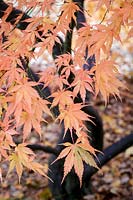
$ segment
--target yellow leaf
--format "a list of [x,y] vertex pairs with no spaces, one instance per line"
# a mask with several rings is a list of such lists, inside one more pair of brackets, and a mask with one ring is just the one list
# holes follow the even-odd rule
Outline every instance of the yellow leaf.
[[82,158],[86,163],[86,164],[90,164],[89,165],[94,167],[98,169],[99,169],[98,166],[97,166],[95,161],[93,157],[89,152],[84,150],[85,149],[79,148],[78,150]]
[[33,172],[37,172],[42,175],[48,178],[50,178],[45,174],[44,170],[46,170],[43,168],[45,167],[40,164],[34,161],[35,156],[31,149],[25,146],[28,144],[25,143],[21,143],[23,144],[19,144],[15,149],[15,153],[14,151],[8,158],[10,162],[8,173],[9,174],[15,167],[19,178],[19,183],[22,175],[23,169],[25,167],[27,167],[29,169],[35,171]]
[[16,166],[16,170],[19,178],[19,183],[22,175],[23,170],[23,166],[21,161],[16,153],[12,153],[9,157],[9,159],[10,163],[9,168],[7,176]]
[[65,157],[64,168],[64,173],[62,181],[63,182],[68,173],[72,170],[73,166],[76,173],[78,177],[80,182],[80,187],[82,184],[82,178],[84,169],[83,160],[86,164],[90,164],[89,165],[99,169],[92,155],[86,150],[79,146],[80,143],[76,144],[78,143],[73,144],[69,143],[64,143],[65,146],[68,146],[64,149],[63,149],[57,158],[54,162]]
[[84,168],[83,161],[80,154],[79,155],[78,147],[75,151],[74,163],[74,167],[75,173],[76,173],[78,177],[80,182],[80,187],[82,184],[82,180],[83,172]]

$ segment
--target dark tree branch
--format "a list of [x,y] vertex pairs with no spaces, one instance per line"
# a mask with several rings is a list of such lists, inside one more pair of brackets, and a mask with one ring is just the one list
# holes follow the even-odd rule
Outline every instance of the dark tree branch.
[[[97,156],[98,160],[97,158],[96,162],[99,167],[99,168],[103,167],[106,163],[116,156],[124,151],[128,148],[133,145],[133,133],[130,134],[119,140],[119,141],[114,143],[103,151],[103,156],[100,152]],[[90,177],[98,171],[99,170],[93,167],[89,168],[88,170],[87,166],[85,169],[84,178],[86,178]]]
[[103,157],[102,154],[99,154],[98,158],[100,163],[99,167],[100,166],[103,166],[104,165],[109,161],[120,153],[124,151],[128,148],[133,145],[133,133],[130,134],[121,139],[117,142],[113,144],[107,148],[103,151],[104,155]]
[[84,26],[83,23],[87,22],[86,21],[86,19],[84,13],[84,0],[74,0],[74,2],[76,2],[80,8],[80,11],[77,11],[76,16],[77,14],[77,29],[78,29]]
[[47,153],[53,154],[57,156],[59,155],[59,154],[58,150],[49,146],[47,146],[36,144],[30,144],[28,145],[27,146],[27,147],[34,151],[38,150],[43,151]]

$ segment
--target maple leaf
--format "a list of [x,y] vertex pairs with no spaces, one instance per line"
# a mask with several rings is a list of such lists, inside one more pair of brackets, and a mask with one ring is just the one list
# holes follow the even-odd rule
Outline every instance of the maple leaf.
[[89,44],[91,33],[91,29],[90,25],[86,24],[88,23],[83,23],[83,27],[79,28],[78,32],[76,33],[78,33],[78,37],[76,45],[75,50],[78,49],[81,51],[85,52],[85,50],[87,46],[88,42]]
[[4,82],[6,79],[6,86],[9,87],[14,83],[16,82],[14,81],[20,81],[21,78],[22,80],[22,78],[25,74],[24,70],[20,69],[22,68],[17,68],[16,66],[14,67],[11,66],[9,70],[7,70],[7,73],[6,71],[2,78]]
[[56,71],[57,70],[53,67],[49,67],[47,68],[42,72],[39,73],[40,77],[39,81],[40,83],[43,82],[45,83],[45,87],[49,86],[54,80],[55,75]]
[[111,94],[115,96],[116,97],[117,95],[120,99],[119,91],[120,93],[119,88],[121,87],[123,88],[124,86],[122,82],[118,80],[117,75],[119,74],[118,70],[113,61],[104,60],[100,62],[102,63],[96,65],[92,70],[93,71],[95,71],[95,83],[96,97],[100,91],[105,101],[105,105],[107,103],[109,99],[109,95]]
[[73,91],[75,98],[79,92],[83,101],[84,102],[85,102],[86,94],[86,90],[92,93],[93,93],[93,87],[92,83],[93,81],[91,77],[89,76],[94,74],[92,73],[91,72],[86,70],[80,69],[81,70],[77,70],[75,73],[75,78],[71,85],[73,88],[74,86],[74,90]]
[[26,147],[27,144],[25,143],[21,143],[23,144],[19,144],[15,149],[15,152],[12,153],[8,158],[8,159],[10,162],[8,173],[9,174],[15,167],[19,178],[19,183],[22,175],[23,169],[25,167],[26,167],[41,174],[42,175],[48,178],[46,174],[44,172],[44,168],[41,164],[37,163],[34,161],[35,155],[28,147]]
[[48,115],[52,117],[53,117],[51,112],[49,108],[48,109],[49,102],[47,100],[39,98],[35,99],[34,98],[32,105],[32,113],[34,113],[34,115],[38,121],[44,121],[44,119],[42,117],[43,113]]
[[61,54],[63,55],[57,56],[56,60],[55,58],[55,63],[58,68],[58,71],[62,66],[66,66],[70,65],[71,59],[72,61],[72,57],[70,53],[65,53],[67,54]]
[[7,151],[10,151],[11,149],[11,147],[15,147],[16,145],[13,140],[12,136],[15,135],[19,134],[17,133],[18,132],[14,130],[13,124],[13,120],[10,120],[9,122],[8,118],[4,118],[3,121],[0,121],[0,161],[3,156],[6,160],[8,156]]
[[[4,71],[2,72],[6,71],[5,72],[10,69],[10,68],[12,61],[11,57],[8,56],[1,53],[0,58],[0,70],[1,72]],[[2,78],[1,77],[1,79],[2,79]]]
[[70,24],[72,17],[76,23],[76,16],[74,15],[76,11],[79,11],[80,9],[76,3],[70,0],[67,0],[63,6],[61,10],[61,12],[63,12],[61,16],[61,19],[62,21],[67,20]]
[[73,95],[71,91],[65,90],[67,91],[63,90],[58,90],[58,91],[53,93],[51,96],[54,97],[52,104],[52,108],[53,107],[59,104],[59,107],[62,107],[63,105],[63,107],[72,103],[73,102],[72,97]]
[[88,164],[96,168],[98,168],[93,157],[92,156],[87,150],[88,150],[88,148],[86,149],[84,145],[82,147],[81,143],[77,143],[77,142],[74,144],[72,144],[68,142],[63,144],[65,146],[66,146],[61,152],[57,158],[54,162],[65,157],[64,168],[64,175],[62,181],[63,182],[68,173],[72,170],[72,167],[74,167],[75,173],[76,173],[78,177],[80,182],[80,187],[82,184],[82,179],[84,168],[83,161],[87,164]]
[[9,118],[12,113],[15,119],[16,127],[23,126],[23,140],[25,140],[28,136],[31,131],[32,127],[36,130],[39,135],[41,135],[41,121],[45,121],[42,116],[44,112],[52,117],[52,115],[48,107],[49,102],[40,98],[37,92],[32,86],[36,86],[37,84],[38,83],[31,82],[26,81],[22,82],[20,80],[16,82],[18,82],[21,84],[17,85],[16,85],[10,88],[9,89],[8,93],[12,95],[12,96],[7,97],[7,102],[9,102],[9,104],[7,108],[6,117]]
[[35,40],[33,40],[33,36],[31,36],[31,34],[33,35],[33,32],[29,33],[25,31],[25,32],[20,31],[22,30],[16,29],[14,29],[8,34],[7,38],[9,39],[5,41],[2,45],[3,48],[7,54],[8,55],[12,55],[13,57],[13,52],[20,60],[20,54],[22,58],[23,57],[27,56],[30,57],[32,54],[31,50],[34,44]]
[[[124,22],[127,26],[128,24],[129,19],[132,19],[133,15],[132,12],[133,14],[133,9],[132,2],[125,1],[125,3],[124,1],[122,7],[118,8],[111,9],[112,12],[113,10],[113,14],[109,20],[111,22],[114,24],[115,20],[117,23],[116,23],[116,27],[118,26],[117,24],[118,24],[120,20],[120,24],[119,26],[123,24]],[[116,20],[116,19],[118,19],[118,23]],[[116,32],[116,29],[115,30]]]
[[53,51],[53,45],[54,47],[56,41],[58,43],[61,44],[61,43],[56,31],[54,30],[52,31],[51,29],[51,33],[49,33],[45,34],[45,37],[47,38],[41,38],[42,41],[34,45],[34,47],[39,47],[40,49],[40,51],[44,51],[46,48],[51,55]]
[[[70,53],[65,53],[67,54],[63,54],[59,56],[57,56],[56,60],[55,58],[55,63],[57,67],[58,71],[61,71],[61,75],[65,74],[66,78],[67,79],[68,79],[71,72],[73,73],[75,72],[74,67],[74,66],[71,61],[72,61],[72,57]],[[62,67],[63,66],[65,67]]]
[[[69,30],[69,25],[72,19],[75,21],[76,24],[76,19],[75,12],[79,11],[80,9],[76,3],[71,0],[66,0],[61,9],[61,16],[59,18],[58,23],[58,27],[60,30],[61,31],[64,33],[65,32],[64,29],[65,28],[65,30]],[[65,26],[64,25],[65,23]]]
[[56,80],[54,81],[58,84],[55,85],[58,85],[59,89],[62,90],[63,90],[64,85],[68,85],[69,87],[69,83],[65,77],[66,76],[61,75],[63,76],[56,76],[55,78]]
[[39,95],[35,89],[31,87],[38,85],[37,84],[37,83],[30,81],[29,82],[26,78],[22,78],[24,79],[18,81],[17,80],[18,84],[11,88],[10,87],[8,93],[13,95],[15,96],[14,109],[21,103],[22,103],[27,111],[28,112],[30,113],[32,109],[31,110],[32,99],[36,98],[38,97],[39,99]]
[[121,41],[120,37],[119,36],[119,32],[114,31],[112,26],[111,24],[107,26],[100,24],[99,25],[95,25],[96,31],[95,29],[91,31],[91,36],[89,41],[87,45],[88,45],[89,54],[91,55],[95,54],[96,60],[98,62],[100,58],[101,49],[106,55],[110,55],[110,49],[112,45],[113,41],[113,37],[118,40]]
[[60,114],[57,119],[61,120],[60,121],[60,122],[64,121],[65,130],[65,134],[66,132],[69,128],[72,133],[72,128],[73,128],[77,131],[81,130],[80,129],[80,127],[84,127],[84,123],[82,122],[87,121],[92,121],[89,118],[89,117],[85,112],[81,110],[83,107],[84,106],[80,103],[75,103],[77,104],[71,103],[70,105],[66,105],[66,106],[61,108],[60,110]]
[[63,88],[63,84],[68,85],[69,85],[68,81],[66,80],[64,75],[60,76],[56,73],[56,69],[53,67],[48,67],[48,68],[44,70],[45,71],[39,73],[40,77],[39,81],[40,83],[44,82],[45,83],[44,86],[45,87],[49,86],[53,92],[54,91],[58,89],[58,88],[62,90]]
[[22,114],[20,120],[17,125],[18,126],[22,126],[23,124],[23,138],[24,142],[25,140],[29,135],[31,132],[32,126],[41,137],[41,122],[44,121],[46,122],[43,117],[43,113],[47,114],[52,117],[52,115],[48,107],[49,102],[40,98],[38,99],[34,99],[32,103],[32,112],[28,113],[29,112],[22,112]]

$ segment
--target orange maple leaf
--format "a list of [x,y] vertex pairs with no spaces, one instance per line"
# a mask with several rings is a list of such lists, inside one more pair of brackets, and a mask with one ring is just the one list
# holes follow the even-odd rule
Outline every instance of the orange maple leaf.
[[66,0],[61,9],[61,16],[59,17],[58,24],[58,30],[59,30],[63,33],[65,33],[66,30],[70,30],[69,25],[72,19],[75,21],[76,24],[76,19],[75,12],[80,10],[80,9],[76,3],[71,0]]
[[94,72],[95,70],[95,83],[96,97],[100,91],[105,101],[105,103],[107,103],[109,99],[109,95],[111,94],[120,98],[119,91],[120,93],[119,89],[120,87],[124,87],[123,83],[120,81],[119,81],[117,77],[119,73],[117,67],[116,67],[114,62],[112,61],[105,60],[101,61],[101,63],[96,65],[93,69]]
[[[83,27],[79,28],[78,33],[77,31],[78,35],[78,38],[76,42],[76,45],[75,50],[78,49],[80,50],[78,51],[82,51],[85,52],[85,50],[87,46],[88,42],[89,43],[91,35],[91,29],[90,25],[86,24],[88,23],[83,23]],[[80,57],[79,58],[80,60]]]
[[[37,91],[32,87],[37,85],[37,83],[30,81],[29,81],[25,78],[21,79],[23,80],[18,80],[15,82],[19,83],[13,87],[9,88],[8,93],[9,94],[14,95],[15,99],[14,106],[14,110],[21,102],[23,105],[23,109],[25,106],[25,110],[30,113],[32,109],[31,110],[32,99],[37,98],[39,98],[39,93],[38,95]],[[13,100],[14,102],[14,99]]]
[[55,75],[56,73],[56,69],[53,67],[49,67],[47,68],[42,72],[39,73],[40,77],[39,82],[41,83],[42,82],[46,84],[44,86],[46,87],[50,85],[54,80]]
[[8,94],[13,96],[8,96],[6,100],[10,103],[9,104],[6,110],[6,115],[7,119],[11,115],[13,116],[15,121],[16,127],[23,126],[23,140],[25,140],[28,136],[31,131],[32,127],[36,130],[39,135],[41,135],[41,121],[45,121],[44,120],[42,116],[44,112],[52,117],[52,115],[48,107],[49,102],[40,98],[38,93],[37,92],[32,86],[36,86],[38,84],[36,83],[25,80],[24,79],[21,83],[20,79],[19,81],[16,81],[20,84],[13,87],[9,88]]
[[60,121],[60,122],[64,121],[65,130],[65,134],[67,130],[70,129],[71,133],[73,128],[77,131],[79,131],[81,127],[84,127],[84,122],[87,121],[92,121],[89,118],[89,117],[85,112],[81,110],[83,107],[84,106],[80,103],[71,103],[70,105],[66,105],[66,106],[61,108],[60,110],[60,114],[57,119],[61,120]]
[[76,19],[75,12],[80,10],[80,9],[76,3],[70,0],[67,0],[63,6],[61,12],[63,12],[61,18],[62,16],[62,21],[66,20],[69,21],[70,24],[72,17],[76,23]]
[[[5,117],[3,121],[0,121],[0,163],[3,159],[8,159],[9,152],[12,151],[12,147],[13,149],[16,145],[13,140],[12,136],[16,134],[18,134],[13,128],[11,125],[12,125],[12,120],[10,121],[6,118]],[[0,178],[2,181],[2,179],[1,168],[0,169]]]
[[12,66],[11,66],[9,70],[7,70],[7,73],[6,71],[2,78],[4,82],[6,79],[6,86],[8,87],[12,85],[13,84],[18,80],[19,81],[25,74],[24,70],[20,69],[22,68],[18,68],[15,66],[16,67]]
[[97,62],[98,62],[100,58],[101,50],[107,55],[110,55],[110,49],[112,45],[113,41],[113,37],[114,38],[120,41],[121,41],[120,37],[119,36],[119,32],[114,31],[113,27],[111,26],[113,25],[104,26],[106,25],[98,24],[100,25],[96,25],[96,31],[95,29],[91,31],[91,35],[90,39],[88,43],[89,53],[91,55],[95,54],[95,55]]
[[70,65],[70,60],[71,62],[72,57],[70,53],[65,53],[67,54],[63,54],[59,56],[57,56],[56,60],[55,58],[55,63],[58,68],[58,71],[62,66],[66,66]]
[[63,105],[63,107],[72,103],[73,103],[73,99],[72,98],[73,95],[71,91],[65,90],[67,91],[63,90],[58,90],[58,91],[53,93],[51,96],[54,97],[52,104],[52,108],[53,107],[59,104],[59,108],[61,108]]
[[53,31],[51,30],[52,33],[49,33],[45,34],[45,37],[47,38],[43,39],[44,38],[40,39],[43,41],[37,43],[37,44],[34,45],[34,47],[39,47],[40,49],[40,51],[44,51],[46,48],[50,54],[52,54],[53,48],[53,47],[55,43],[56,42],[61,44],[61,43],[56,31],[54,29]]
[[[60,73],[61,75],[65,74],[67,80],[71,72],[73,73],[75,72],[74,67],[74,65],[70,62],[72,61],[72,57],[70,53],[65,53],[67,54],[63,54],[59,56],[57,56],[56,60],[55,58],[55,63],[57,67],[57,68],[59,72],[61,68],[61,73]],[[61,67],[64,66],[63,68]]]
[[9,119],[5,117],[2,122],[1,120],[0,123],[0,128],[1,126],[0,135],[0,146],[3,146],[5,150],[10,150],[11,145],[12,147],[16,146],[14,142],[12,137],[13,135],[17,135],[19,133],[13,128],[15,127],[11,124],[13,124],[13,120],[9,120]]
[[22,126],[23,124],[23,138],[24,142],[25,140],[29,135],[31,131],[32,127],[36,130],[36,131],[41,137],[41,122],[44,121],[46,122],[43,117],[43,113],[50,115],[52,118],[52,115],[48,107],[48,101],[44,100],[40,98],[38,99],[34,99],[32,105],[32,112],[30,113],[26,112],[22,112],[20,120],[18,124],[16,125],[18,126]]
[[86,70],[80,69],[81,70],[77,70],[75,73],[75,78],[71,85],[73,88],[74,86],[74,90],[73,91],[75,98],[79,92],[83,101],[84,102],[85,102],[86,94],[86,90],[92,93],[93,93],[93,87],[92,83],[93,81],[91,77],[89,76],[93,74],[94,73],[90,73],[92,72]]

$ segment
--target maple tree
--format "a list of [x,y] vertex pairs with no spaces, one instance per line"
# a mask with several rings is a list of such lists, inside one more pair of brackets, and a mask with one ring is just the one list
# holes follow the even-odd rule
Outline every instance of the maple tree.
[[[86,104],[85,100],[87,92],[91,93],[96,98],[98,94],[101,94],[106,104],[108,103],[110,95],[120,98],[119,89],[125,85],[118,79],[119,73],[117,65],[111,58],[111,48],[114,41],[116,40],[122,43],[121,32],[122,29],[128,29],[127,34],[127,38],[132,35],[131,20],[133,17],[133,9],[131,0],[116,1],[114,0],[96,0],[86,1],[84,7],[80,5],[85,1],[74,1],[70,0],[62,1],[49,0],[51,1],[16,0],[17,4],[12,5],[12,1],[8,1],[8,6],[4,7],[0,15],[0,107],[0,162],[9,161],[9,166],[8,175],[15,167],[20,181],[24,167],[26,167],[47,177],[43,166],[35,161],[35,154],[27,147],[28,141],[32,128],[34,128],[37,134],[41,137],[41,122],[45,121],[43,117],[43,112],[60,123],[64,123],[65,130],[64,137],[69,129],[72,138],[75,133],[77,137],[76,143],[64,143],[65,148],[59,155],[57,160],[65,157],[64,168],[64,178],[71,170],[73,166],[82,185],[83,168],[84,168],[83,162],[98,168],[94,159],[97,150],[92,147],[88,139],[86,139],[86,132],[85,121],[93,121],[93,118],[85,113],[82,109]],[[47,50],[53,57],[53,65],[47,68],[42,72],[38,74],[38,80],[35,79],[30,69],[29,64],[32,59],[40,57]],[[106,10],[99,23],[93,21],[93,14],[89,7],[93,2],[96,14],[102,9]],[[22,143],[18,145],[13,141],[14,135],[20,135],[20,131],[22,135]],[[46,87],[50,88],[52,92],[49,97],[43,92]],[[75,99],[79,94],[81,98],[81,102],[75,103]],[[54,108],[58,106],[59,115],[54,115]],[[12,13],[16,8],[16,15],[12,17]],[[0,176],[2,180],[2,170],[0,167]],[[76,37],[72,40],[74,33]]]

